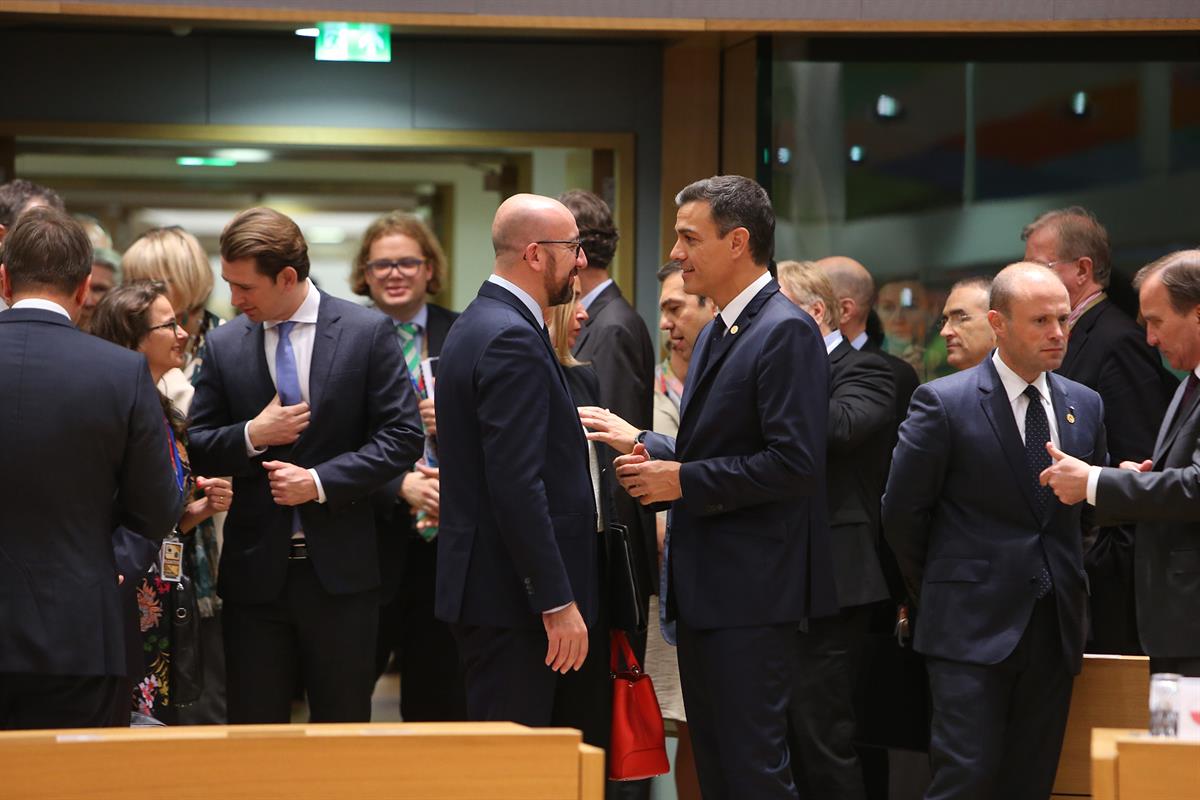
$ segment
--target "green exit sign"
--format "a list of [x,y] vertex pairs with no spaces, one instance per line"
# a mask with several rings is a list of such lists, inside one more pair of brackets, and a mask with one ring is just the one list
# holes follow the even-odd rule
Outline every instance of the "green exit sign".
[[317,24],[318,32],[315,53],[315,60],[351,62],[391,62],[391,41],[390,26],[370,23],[322,22]]

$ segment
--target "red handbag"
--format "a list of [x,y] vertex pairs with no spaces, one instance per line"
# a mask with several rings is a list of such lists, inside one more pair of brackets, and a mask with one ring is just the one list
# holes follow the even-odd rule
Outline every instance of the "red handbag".
[[[619,781],[644,779],[668,773],[670,769],[666,751],[663,719],[650,676],[642,672],[624,631],[615,629],[610,634],[610,667],[613,680],[612,725],[608,775],[610,780]],[[622,659],[626,667],[621,668]]]

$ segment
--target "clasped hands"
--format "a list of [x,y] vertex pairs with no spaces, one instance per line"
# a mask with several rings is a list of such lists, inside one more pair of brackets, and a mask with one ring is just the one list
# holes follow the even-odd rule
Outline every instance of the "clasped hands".
[[[1050,487],[1063,504],[1072,505],[1087,500],[1087,486],[1091,465],[1079,459],[1064,453],[1048,441],[1045,446],[1053,461],[1051,465],[1042,471],[1039,477],[1041,485]],[[1120,463],[1119,468],[1140,472],[1148,472],[1152,467],[1153,461],[1145,460],[1141,462],[1125,461]]]
[[579,418],[587,431],[587,440],[600,442],[623,454],[614,461],[618,481],[628,494],[644,505],[678,500],[682,495],[679,479],[680,463],[673,461],[652,459],[642,444],[635,442],[639,430],[617,415],[604,408],[589,406],[578,407]]

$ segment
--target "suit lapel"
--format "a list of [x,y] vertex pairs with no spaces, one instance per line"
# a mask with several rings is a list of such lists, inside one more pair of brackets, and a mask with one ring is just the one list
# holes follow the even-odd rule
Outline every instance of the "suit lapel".
[[989,357],[979,368],[979,388],[982,394],[980,401],[982,409],[990,424],[1032,515],[1037,518],[1036,504],[1028,475],[1024,447],[1007,394]]
[[257,398],[262,399],[255,404],[260,407],[266,405],[277,392],[271,378],[266,356],[264,338],[264,327],[262,323],[253,323],[248,326],[243,337],[243,353],[241,363],[246,364],[253,364],[257,367],[250,371],[249,378],[253,383],[252,390]]
[[309,385],[310,409],[314,410],[318,408],[323,398],[330,371],[335,358],[337,347],[341,332],[339,322],[341,314],[333,306],[328,295],[322,293],[319,308],[309,373]]
[[[1088,446],[1083,431],[1090,429],[1090,425],[1081,427],[1075,409],[1071,404],[1071,399],[1062,382],[1054,373],[1047,373],[1047,378],[1059,440],[1061,452],[1074,455],[1084,452]],[[1058,504],[1053,498],[1046,506],[1046,520],[1053,514]],[[1093,454],[1093,458],[1103,458],[1106,454]]]
[[1168,408],[1162,424],[1160,426],[1159,434],[1153,455],[1153,459],[1156,466],[1169,450],[1184,424],[1195,412],[1200,399],[1200,391],[1196,392],[1186,408],[1180,409],[1180,405],[1188,382],[1184,380],[1180,384]]
[[505,288],[486,280],[479,290],[479,295],[500,301],[516,309],[534,329],[543,343],[556,369],[561,384],[568,397],[572,396],[567,382],[565,374],[551,343],[548,336],[548,332],[542,320],[535,320],[527,306],[515,295]]
[[1062,364],[1055,372],[1062,375],[1070,375],[1074,365],[1086,347],[1090,332],[1108,301],[1101,301],[1077,320],[1071,331],[1068,339],[1066,355]]

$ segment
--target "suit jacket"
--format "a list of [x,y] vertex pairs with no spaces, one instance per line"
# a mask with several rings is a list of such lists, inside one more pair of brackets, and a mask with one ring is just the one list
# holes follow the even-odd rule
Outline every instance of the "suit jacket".
[[422,451],[423,439],[415,399],[392,322],[379,312],[321,293],[310,371],[310,425],[292,445],[270,447],[263,455],[248,456],[243,429],[277,394],[268,369],[264,347],[264,327],[242,316],[208,333],[206,358],[192,402],[189,455],[198,474],[233,475],[235,500],[226,520],[218,590],[224,599],[241,603],[263,603],[278,597],[285,583],[293,517],[292,508],[274,504],[263,461],[278,460],[317,470],[328,502],[307,502],[298,507],[312,566],[326,592],[343,595],[377,588],[380,580],[371,493],[412,465]]
[[[600,394],[599,403],[640,430],[653,429],[653,395],[655,360],[654,347],[644,322],[613,283],[599,294],[588,309],[589,319],[581,331],[573,352],[579,360],[592,365],[599,380]],[[654,516],[614,484],[612,493],[618,519],[629,527],[631,535],[639,545],[637,566],[640,584],[649,594],[656,585],[657,541]]]
[[[405,563],[405,549],[410,539],[415,535],[415,519],[411,513],[411,507],[399,494],[403,480],[414,465],[410,464],[407,469],[373,494],[379,538],[379,551],[384,603],[388,602],[395,593],[404,570]],[[435,304],[427,304],[427,326],[424,334],[426,338],[425,349],[429,357],[438,357],[450,327],[457,318],[458,314]]]
[[[977,366],[918,387],[900,432],[883,503],[883,527],[921,614],[914,644],[919,652],[939,658],[984,665],[999,663],[1014,650],[1028,623],[1036,600],[1036,581],[1044,562],[1053,579],[1064,656],[1073,673],[1079,671],[1086,632],[1087,579],[1082,564],[1081,504],[1067,507],[1052,497],[1041,517],[1036,516],[1032,483],[1025,460],[1024,446],[1006,393],[990,357]],[[1094,464],[1107,463],[1102,403],[1094,391],[1052,373],[1047,378],[1062,451]]]
[[829,551],[825,475],[829,404],[829,366],[822,337],[813,320],[781,294],[773,280],[754,297],[722,338],[711,339],[712,322],[699,335],[687,376],[677,440],[650,432],[644,440],[653,457],[679,460],[682,497],[671,505],[667,620],[680,617],[692,628],[705,629],[782,624],[837,612],[837,601]]
[[894,433],[895,391],[892,371],[883,359],[875,354],[855,350],[844,338],[829,355],[831,382],[827,452],[827,492],[831,533],[830,537],[839,607],[846,608],[882,600],[890,595],[878,555],[881,544],[880,508]]
[[1097,391],[1104,403],[1110,453],[1115,463],[1124,460],[1141,461],[1150,457],[1158,426],[1179,383],[1178,379],[1163,367],[1159,353],[1146,342],[1145,331],[1106,298],[1081,316],[1071,331],[1066,356],[1057,373]]
[[125,675],[123,606],[119,601],[112,535],[120,525],[155,541],[169,534],[179,519],[182,497],[168,453],[168,431],[160,400],[142,355],[80,332],[64,317],[52,311],[16,308],[0,316],[0,672],[55,675]]
[[1170,405],[1154,445],[1152,470],[1144,474],[1112,467],[1102,470],[1096,490],[1096,515],[1106,522],[1137,522],[1134,543],[1134,577],[1138,630],[1143,648],[1150,657],[1200,657],[1200,392],[1193,397],[1186,408],[1179,409],[1186,385],[1181,385]]
[[439,426],[441,513],[439,523],[435,614],[446,622],[503,628],[542,627],[541,613],[575,601],[586,623],[592,624],[597,608],[597,556],[596,513],[583,430],[569,388],[541,323],[513,293],[487,281],[448,334],[440,359],[436,408]]
[[920,382],[915,370],[910,364],[899,358],[882,350],[880,346],[869,339],[860,352],[868,352],[881,357],[892,372],[895,388],[895,396],[894,400],[896,413],[893,423],[895,433],[906,416],[912,396]]

